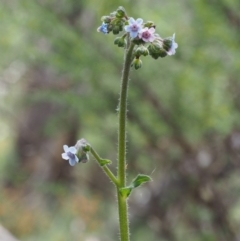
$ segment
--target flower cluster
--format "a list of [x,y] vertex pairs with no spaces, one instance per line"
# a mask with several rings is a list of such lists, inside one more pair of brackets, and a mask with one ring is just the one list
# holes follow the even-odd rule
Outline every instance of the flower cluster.
[[69,164],[72,166],[76,165],[75,164],[80,162],[85,163],[89,160],[89,154],[88,156],[89,148],[88,143],[83,139],[82,139],[78,141],[75,146],[68,147],[67,145],[63,145],[64,153],[62,153],[62,158],[69,161]]
[[135,44],[134,53],[134,59],[132,65],[136,70],[142,66],[142,61],[140,60],[140,56],[145,56],[150,55],[152,58],[157,59],[160,57],[162,58],[168,56],[175,55],[178,45],[175,41],[175,34],[171,37],[165,38],[161,38],[155,31],[156,27],[154,23],[149,21],[144,23],[143,19],[139,18],[135,19],[132,17],[128,17],[124,8],[120,7],[108,16],[103,16],[101,20],[103,23],[97,30],[102,33],[107,34],[112,32],[114,35],[119,34],[122,30],[124,33],[121,37],[117,37],[114,42],[118,47],[126,47],[126,39],[129,35],[131,41]]

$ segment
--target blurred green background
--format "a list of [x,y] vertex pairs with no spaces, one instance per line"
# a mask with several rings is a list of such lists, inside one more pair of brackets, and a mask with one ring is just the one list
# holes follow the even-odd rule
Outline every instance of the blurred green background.
[[143,69],[131,71],[128,112],[128,181],[139,173],[151,175],[154,181],[134,191],[129,200],[131,235],[131,241],[159,240],[164,241],[238,241],[240,236],[240,60],[240,0],[184,0],[180,1],[148,0],[119,1],[69,0],[1,0],[0,5],[0,206],[0,223],[21,241],[67,241],[110,241],[118,239],[118,226],[115,191],[112,185],[92,158],[87,164],[80,164],[73,168],[61,158],[63,144],[73,145],[82,137],[88,140],[101,156],[113,160],[111,170],[116,171],[117,132],[117,110],[123,55],[123,50],[113,45],[114,36],[97,33],[96,29],[101,24],[100,17],[115,10],[119,5],[124,6],[130,16],[154,21],[161,37],[169,37],[175,32],[179,47],[175,56],[155,60],[149,57],[143,59]]

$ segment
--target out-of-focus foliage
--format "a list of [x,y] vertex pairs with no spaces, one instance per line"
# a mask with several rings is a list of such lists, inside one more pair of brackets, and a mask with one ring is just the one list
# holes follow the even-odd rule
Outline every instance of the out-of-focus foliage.
[[21,240],[77,240],[82,241],[113,240],[117,238],[117,213],[113,188],[94,161],[71,168],[61,158],[63,144],[73,145],[81,137],[86,138],[103,157],[113,160],[112,168],[114,172],[117,146],[117,106],[123,55],[122,49],[113,45],[114,36],[101,34],[96,31],[102,15],[107,15],[122,4],[131,16],[154,21],[161,36],[166,38],[176,32],[176,41],[179,46],[175,56],[159,59],[143,58],[143,66],[139,71],[132,70],[129,94],[128,149],[128,177],[130,181],[139,173],[150,174],[154,181],[134,191],[129,200],[132,240],[207,241],[237,240],[239,236],[240,184],[239,172],[240,152],[240,62],[239,53],[240,31],[240,2],[236,0],[154,1],[122,1],[28,0],[2,0],[0,4],[0,51],[0,182],[0,222]]

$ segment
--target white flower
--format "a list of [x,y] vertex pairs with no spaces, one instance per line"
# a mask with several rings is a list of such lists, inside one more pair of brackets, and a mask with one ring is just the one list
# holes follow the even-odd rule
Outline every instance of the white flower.
[[77,162],[78,164],[79,160],[77,156],[76,157],[77,150],[76,148],[72,146],[73,147],[69,147],[66,145],[63,146],[64,152],[63,154],[62,152],[62,158],[66,160],[69,160],[69,164],[72,166],[74,166]]
[[124,28],[126,32],[129,32],[131,38],[135,38],[137,37],[139,32],[142,28],[143,19],[139,18],[136,21],[134,18],[130,17],[128,23],[129,21],[129,25],[125,26]]

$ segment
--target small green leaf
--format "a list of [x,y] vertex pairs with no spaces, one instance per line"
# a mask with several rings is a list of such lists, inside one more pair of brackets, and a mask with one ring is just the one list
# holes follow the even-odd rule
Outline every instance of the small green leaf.
[[112,161],[107,159],[101,159],[99,162],[100,166],[102,166],[107,165],[112,163]]
[[122,188],[120,188],[120,191],[121,195],[125,198],[129,197],[129,196],[134,188],[135,188],[147,182],[152,181],[152,178],[150,176],[141,174],[138,174],[136,178],[133,180],[129,186]]
[[151,181],[152,181],[152,178],[150,176],[142,174],[138,174],[138,176],[132,181],[131,186],[133,186],[133,188],[135,188],[143,184],[144,183]]
[[126,198],[129,196],[133,188],[134,187],[129,186],[128,187],[122,188],[120,188],[120,192],[123,197]]

